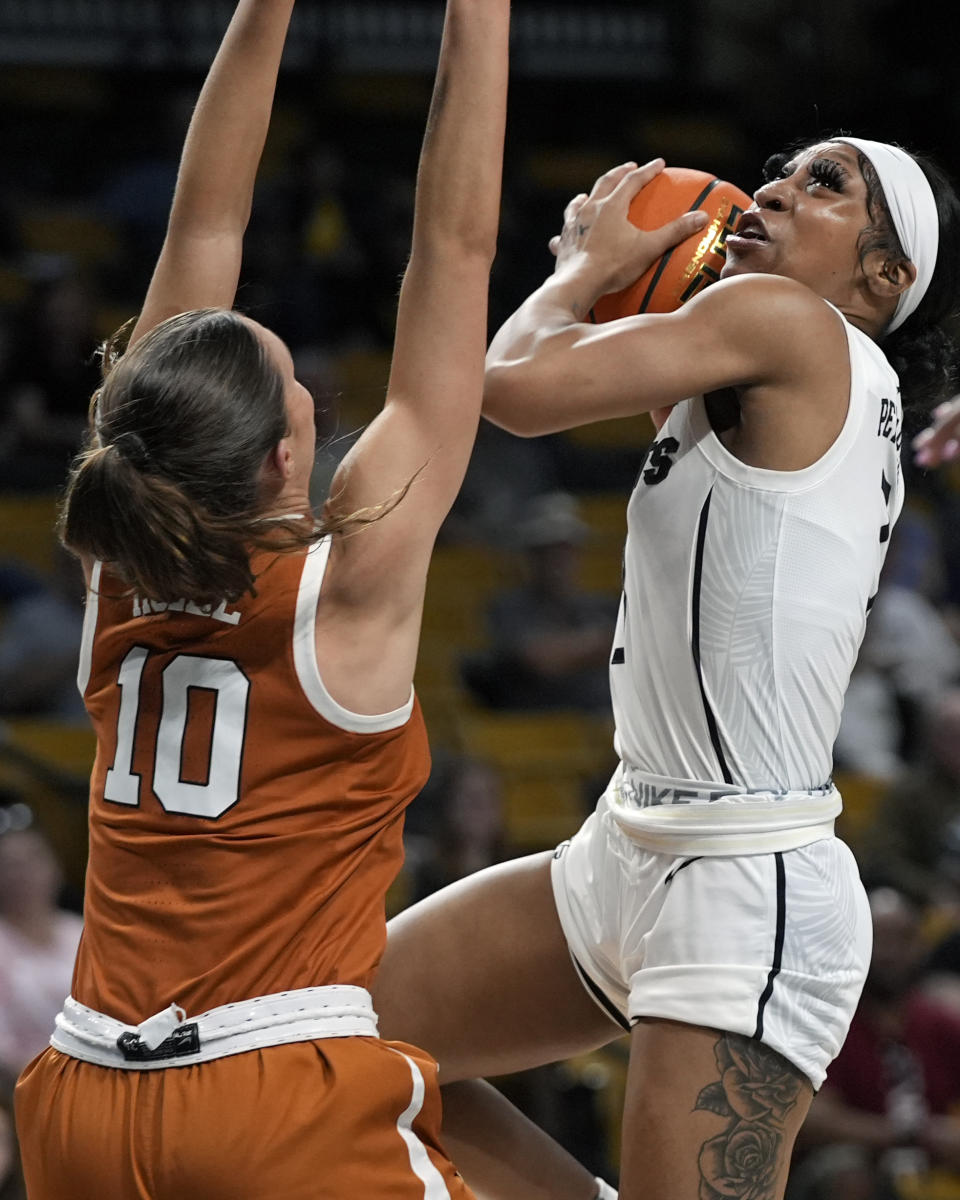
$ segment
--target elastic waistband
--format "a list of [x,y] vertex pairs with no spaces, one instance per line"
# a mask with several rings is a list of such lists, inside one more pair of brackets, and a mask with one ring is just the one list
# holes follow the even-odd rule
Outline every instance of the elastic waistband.
[[795,849],[833,835],[835,819],[842,810],[842,798],[831,780],[815,789],[782,791],[752,790],[734,785],[686,781],[651,775],[619,765],[603,798],[612,817],[628,837],[654,852],[707,855],[751,854]]
[[693,781],[652,774],[620,763],[614,772],[610,786],[618,788],[621,803],[632,808],[643,808],[676,805],[684,806],[710,804],[720,801],[736,801],[757,804],[766,800],[780,805],[785,802],[818,800],[838,795],[832,779],[813,789],[786,790],[752,789],[739,785],[709,781]]
[[133,1027],[89,1008],[69,996],[56,1020],[50,1045],[71,1057],[103,1066],[136,1070],[147,1070],[186,1066],[269,1046],[334,1037],[360,1036],[378,1037],[377,1020],[369,993],[361,987],[335,985],[302,989],[249,999],[214,1008],[196,1017],[188,1017],[182,1008],[174,1004]]

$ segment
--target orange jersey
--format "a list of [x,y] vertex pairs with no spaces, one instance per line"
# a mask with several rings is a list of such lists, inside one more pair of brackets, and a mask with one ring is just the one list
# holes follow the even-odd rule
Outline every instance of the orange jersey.
[[402,814],[429,774],[429,752],[422,717],[414,696],[404,708],[382,716],[363,716],[343,710],[326,692],[314,648],[315,615],[330,543],[326,540],[301,553],[260,556],[257,595],[208,611],[180,601],[162,611],[130,594],[97,565],[88,597],[79,681],[99,742],[90,791],[90,846],[84,924],[72,993],[82,1004],[133,1025],[175,1002],[191,1014],[258,995],[336,983],[369,987],[385,941],[384,895],[402,865]]

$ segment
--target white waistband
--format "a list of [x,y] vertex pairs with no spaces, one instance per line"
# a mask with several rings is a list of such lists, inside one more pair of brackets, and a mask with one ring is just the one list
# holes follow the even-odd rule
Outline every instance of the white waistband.
[[187,1066],[255,1049],[323,1038],[354,1036],[378,1037],[377,1020],[369,993],[361,987],[335,985],[300,989],[228,1004],[191,1018],[175,1004],[133,1027],[87,1007],[68,996],[56,1021],[50,1045],[67,1055],[102,1066],[138,1070]]
[[632,840],[657,853],[710,855],[753,854],[795,849],[834,835],[834,820],[842,810],[842,800],[832,781],[814,789],[776,792],[752,790],[734,785],[678,780],[644,773],[619,765],[602,799],[618,826]]

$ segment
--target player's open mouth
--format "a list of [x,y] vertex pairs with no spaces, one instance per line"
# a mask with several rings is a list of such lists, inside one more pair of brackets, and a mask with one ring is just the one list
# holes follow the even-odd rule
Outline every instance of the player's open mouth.
[[729,236],[727,240],[728,247],[732,242],[735,248],[744,245],[765,243],[769,241],[765,227],[759,214],[754,212],[747,212],[742,215],[737,225],[735,233]]

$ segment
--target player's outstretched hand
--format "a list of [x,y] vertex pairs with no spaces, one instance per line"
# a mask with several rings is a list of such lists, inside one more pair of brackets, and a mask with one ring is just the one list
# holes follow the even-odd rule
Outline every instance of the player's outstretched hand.
[[655,230],[642,231],[629,222],[628,213],[632,199],[664,169],[664,159],[657,158],[642,166],[629,162],[613,168],[598,179],[589,195],[579,194],[566,207],[562,232],[551,240],[550,249],[556,257],[556,271],[586,270],[598,285],[598,293],[619,291],[637,279],[666,251],[704,226],[709,218],[701,210],[689,212]]
[[931,424],[913,439],[914,462],[919,466],[932,468],[957,459],[960,455],[960,394],[933,409]]

